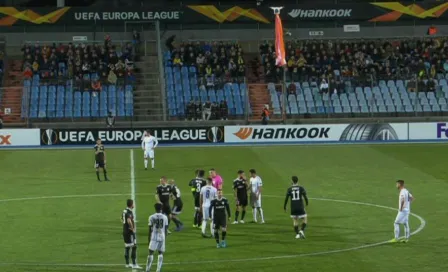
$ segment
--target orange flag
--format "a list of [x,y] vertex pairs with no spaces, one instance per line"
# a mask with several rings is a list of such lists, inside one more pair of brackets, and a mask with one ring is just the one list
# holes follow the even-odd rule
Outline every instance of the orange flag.
[[286,65],[285,54],[285,49],[283,37],[283,31],[282,22],[280,17],[279,14],[276,14],[275,21],[275,40],[276,60],[276,65],[278,66],[282,66]]

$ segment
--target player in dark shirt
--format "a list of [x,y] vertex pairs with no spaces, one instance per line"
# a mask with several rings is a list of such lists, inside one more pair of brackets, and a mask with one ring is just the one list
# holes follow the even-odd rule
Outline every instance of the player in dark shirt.
[[[163,206],[162,213],[166,215],[168,217],[168,221],[170,224],[171,218],[171,217],[170,197],[172,193],[172,188],[171,186],[167,184],[167,179],[164,175],[160,180],[160,185],[158,185],[156,189],[156,193],[155,197],[157,202],[162,204]],[[168,233],[170,233],[169,230]]]
[[[233,182],[234,194],[236,201],[235,222],[234,220],[233,224],[244,223],[244,219],[246,211],[246,207],[248,203],[248,187],[249,185],[246,178],[243,170],[239,170],[238,173],[238,178],[236,178]],[[242,212],[241,220],[238,223],[238,217],[240,212]]]
[[[296,239],[302,238],[302,239],[306,238],[304,232],[307,225],[307,215],[304,206],[303,200],[305,200],[306,205],[308,206],[308,200],[307,196],[306,191],[303,187],[298,185],[298,177],[293,175],[292,180],[292,186],[288,188],[284,204],[284,209],[286,213],[287,208],[287,204],[290,197],[291,199],[291,205],[290,203],[291,211],[291,217],[293,220],[294,229],[296,233]],[[299,230],[299,219],[303,220],[300,231]]]
[[96,145],[94,146],[95,154],[95,166],[96,170],[97,180],[100,181],[99,170],[101,168],[103,169],[103,173],[104,175],[105,181],[109,181],[109,180],[107,176],[106,165],[106,157],[104,145],[102,145],[101,139],[97,139]]
[[196,171],[196,178],[192,179],[189,183],[194,199],[195,211],[193,228],[200,228],[201,222],[202,222],[202,218],[200,204],[200,196],[201,188],[205,186],[206,186],[205,171],[201,169],[200,169]]
[[[134,206],[134,201],[131,199],[127,199],[127,208],[123,211],[122,215],[123,233],[123,237],[125,245],[125,257],[126,267],[131,268],[141,268],[136,264],[137,246],[136,241],[135,226],[133,210]],[[131,250],[132,265],[129,264],[129,251]]]
[[173,200],[173,206],[171,218],[176,225],[176,231],[181,231],[183,228],[183,223],[179,220],[178,216],[181,214],[183,207],[183,202],[181,198],[181,194],[180,189],[176,186],[175,182],[172,178],[170,181],[171,191],[171,196]]
[[[215,239],[217,243],[217,248],[221,248],[221,247],[225,248],[227,246],[226,241],[226,236],[227,232],[226,230],[227,224],[227,220],[230,221],[231,214],[229,204],[227,199],[223,195],[222,190],[218,190],[218,195],[216,199],[212,200],[209,210],[209,214],[213,216],[213,222],[215,230],[214,233]],[[222,240],[220,244],[219,232],[220,228],[222,232]]]

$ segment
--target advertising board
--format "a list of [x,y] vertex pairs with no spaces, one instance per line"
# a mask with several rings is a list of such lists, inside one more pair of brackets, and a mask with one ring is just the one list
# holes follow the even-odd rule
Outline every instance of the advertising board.
[[25,146],[40,146],[39,133],[39,129],[0,129],[0,148],[4,147]]

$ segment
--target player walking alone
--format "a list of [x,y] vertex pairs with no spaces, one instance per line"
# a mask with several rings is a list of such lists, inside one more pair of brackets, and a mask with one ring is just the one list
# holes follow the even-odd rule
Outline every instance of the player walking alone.
[[[413,195],[405,188],[403,179],[396,182],[396,186],[399,191],[399,204],[398,206],[399,210],[394,223],[394,238],[390,242],[394,243],[398,242],[402,242],[407,243],[410,237],[409,217],[410,211],[410,207],[411,203],[414,199]],[[400,239],[400,225],[404,225],[404,230],[405,234],[404,239]]]
[[[293,220],[293,224],[296,235],[296,239],[300,238],[305,239],[305,235],[304,232],[307,225],[307,215],[304,206],[303,199],[308,207],[308,200],[307,196],[306,191],[303,187],[298,185],[298,177],[293,175],[292,180],[292,186],[288,188],[284,204],[284,209],[286,213],[287,208],[287,204],[290,197],[291,199],[291,203],[290,205],[291,209],[290,213]],[[300,231],[299,230],[299,219],[303,220]]]
[[147,170],[148,166],[148,158],[152,159],[151,160],[151,166],[154,171],[155,167],[155,160],[154,149],[158,146],[158,142],[157,138],[151,135],[150,131],[146,131],[146,132],[142,140],[142,149],[144,152],[144,162],[145,170]]
[[100,167],[103,171],[105,181],[109,181],[108,176],[107,178],[106,161],[106,155],[104,146],[102,143],[101,139],[98,138],[95,147],[94,145],[95,155],[95,166],[96,170],[97,180],[101,182],[99,172]]
[[162,214],[162,204],[158,203],[154,205],[156,213],[149,217],[149,255],[147,259],[146,272],[149,272],[153,262],[154,257],[153,255],[155,251],[159,251],[158,252],[157,272],[160,272],[163,262],[163,255],[165,251],[165,242],[167,234],[168,228],[168,219],[166,215]]
[[[227,221],[230,221],[231,214],[229,204],[227,199],[223,195],[223,190],[218,190],[217,198],[212,201],[209,210],[209,214],[213,215],[214,235],[217,244],[217,248],[223,248],[227,247],[226,239],[227,231]],[[219,231],[220,229],[222,233],[221,241],[220,243]]]

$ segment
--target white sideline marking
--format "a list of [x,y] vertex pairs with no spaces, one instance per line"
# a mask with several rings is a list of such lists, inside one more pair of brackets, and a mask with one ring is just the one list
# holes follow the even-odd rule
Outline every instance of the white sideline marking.
[[[388,241],[381,242],[343,249],[338,249],[326,251],[306,253],[292,255],[252,258],[224,260],[211,260],[187,262],[169,262],[163,264],[165,265],[182,265],[203,264],[214,263],[241,262],[262,261],[279,259],[283,259],[324,255],[354,251],[383,245],[388,243]],[[74,267],[110,267],[123,266],[123,264],[74,264],[52,263],[0,263],[0,266],[7,266],[11,265],[22,266],[39,266]],[[0,202],[27,200],[49,199],[64,198],[87,197],[110,196],[122,196],[128,194],[106,194],[104,195],[79,195],[57,196],[21,198],[0,200]],[[369,203],[354,201],[320,198],[308,198],[312,200],[343,203],[368,206],[396,211],[397,209],[391,207]],[[410,234],[412,235],[416,235],[424,229],[426,225],[425,219],[418,215],[413,213],[410,214],[418,219],[420,223],[419,227]],[[271,195],[262,195],[265,197],[282,198],[285,196]],[[149,194],[135,194],[135,174],[134,172],[134,191],[135,195],[151,195]],[[131,169],[135,169],[133,167],[133,157],[132,155],[131,164]],[[131,172],[131,183],[132,181],[132,171]]]
[[[137,211],[136,206],[137,208],[136,201],[136,195],[135,176],[135,168],[134,153],[133,149],[130,149],[130,172],[131,192],[131,198],[134,202],[134,206],[133,211],[135,225],[134,223],[135,232],[134,234],[135,236],[135,241],[139,241],[137,239]],[[137,256],[136,258],[136,264],[137,262]]]

